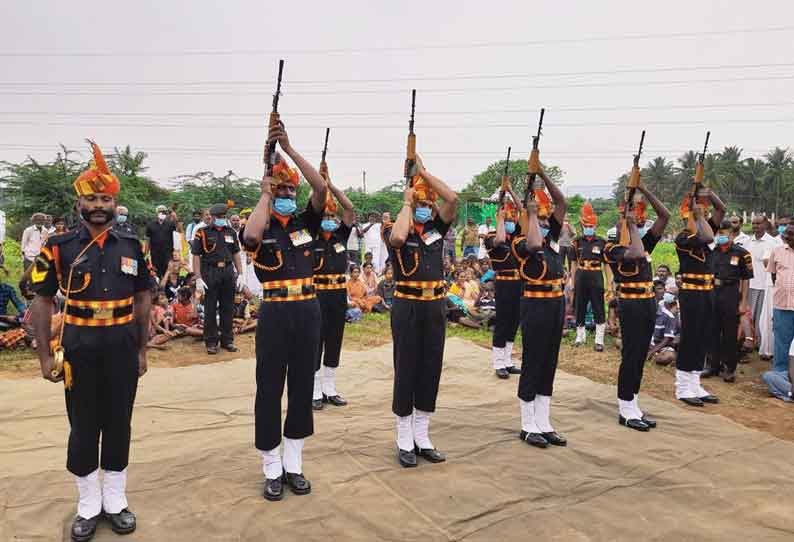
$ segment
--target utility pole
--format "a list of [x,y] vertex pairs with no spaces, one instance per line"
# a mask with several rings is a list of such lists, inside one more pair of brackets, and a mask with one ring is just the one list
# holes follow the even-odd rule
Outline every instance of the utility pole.
[[363,190],[365,194],[367,192],[366,185],[366,170],[362,171],[362,176]]

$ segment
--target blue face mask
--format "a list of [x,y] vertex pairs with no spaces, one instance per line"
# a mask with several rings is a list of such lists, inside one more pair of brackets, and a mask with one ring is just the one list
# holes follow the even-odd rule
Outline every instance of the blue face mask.
[[543,238],[547,237],[547,236],[549,233],[550,229],[542,226],[540,226],[540,232]]
[[296,204],[294,200],[290,198],[275,198],[273,205],[275,211],[283,216],[289,216],[293,214],[297,210]]
[[583,230],[584,235],[587,236],[593,236],[595,232],[595,229],[592,227],[584,227]]
[[117,223],[121,224],[125,223],[127,219],[127,215],[118,215],[116,219],[117,221]]
[[777,228],[779,234],[781,235],[785,232],[786,228],[786,226],[784,225],[779,225]]
[[223,218],[215,218],[214,221],[214,225],[218,227],[226,227],[228,223],[227,219]]
[[515,222],[510,221],[506,221],[504,224],[505,232],[509,234],[511,234],[515,232],[516,225]]
[[414,219],[418,222],[423,224],[430,220],[432,213],[430,207],[416,207],[414,214]]
[[638,228],[638,231],[640,238],[644,237],[649,230],[650,229],[648,226],[644,226],[640,228]]
[[717,236],[715,240],[718,245],[723,245],[727,244],[730,240],[728,236],[723,234]]
[[326,219],[322,220],[321,225],[322,230],[327,232],[331,232],[335,231],[338,227],[338,225],[336,221],[331,219]]
[[663,295],[663,300],[665,304],[673,304],[675,300],[674,294],[667,292]]

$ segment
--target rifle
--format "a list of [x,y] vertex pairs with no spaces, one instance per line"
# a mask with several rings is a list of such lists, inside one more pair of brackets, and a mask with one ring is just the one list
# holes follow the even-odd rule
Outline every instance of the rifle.
[[639,161],[641,156],[644,143],[645,134],[645,130],[642,130],[641,139],[637,153],[633,158],[633,165],[627,185],[626,195],[624,201],[623,219],[619,242],[621,246],[629,246],[630,242],[630,237],[627,220],[626,219],[633,210],[634,200],[635,194],[640,182],[640,172]]
[[323,149],[321,157],[320,168],[320,174],[325,170],[327,173],[327,166],[326,159],[328,143],[330,128],[326,128],[325,140]]
[[502,177],[501,188],[499,196],[499,205],[500,209],[503,205],[507,189],[509,185],[509,178],[508,173],[510,156],[511,152],[511,147],[508,147],[507,158],[505,163],[504,172]]
[[695,173],[689,195],[689,215],[687,221],[687,228],[690,232],[695,233],[697,227],[693,216],[693,212],[697,203],[697,194],[703,185],[704,171],[704,162],[707,151],[710,134],[708,130],[704,145],[703,152],[699,154],[695,169]]
[[[284,60],[282,58],[279,63],[276,91],[273,96],[272,109],[269,120],[268,130],[276,121],[278,113],[278,106],[281,89],[282,76],[284,64]],[[276,162],[276,154],[275,150],[276,146],[276,142],[274,141],[267,145],[263,162],[265,163],[266,175],[271,177],[273,168]]]
[[539,142],[542,131],[543,120],[545,112],[545,108],[542,108],[540,112],[540,116],[537,133],[533,138],[532,143],[532,148],[528,162],[528,177],[526,189],[524,197],[525,201],[530,199],[534,199],[534,186],[537,174],[540,168],[539,151]]
[[407,186],[412,186],[412,182],[413,178],[416,174],[416,136],[414,132],[415,105],[416,89],[412,89],[411,112],[409,123],[409,133],[407,141],[407,151],[405,167],[405,176]]

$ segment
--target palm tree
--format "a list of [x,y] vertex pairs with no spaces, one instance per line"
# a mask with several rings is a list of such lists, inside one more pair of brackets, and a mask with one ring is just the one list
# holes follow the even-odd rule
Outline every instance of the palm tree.
[[767,171],[767,164],[761,159],[748,158],[743,161],[739,171],[742,187],[748,193],[749,207],[752,211],[762,210],[757,208],[757,202],[758,188],[761,188]]
[[642,173],[642,179],[646,186],[653,192],[659,195],[660,199],[664,200],[666,196],[672,197],[675,191],[674,180],[675,174],[673,162],[668,162],[664,157],[657,157],[647,164]]
[[792,156],[788,149],[782,149],[777,147],[765,155],[768,165],[767,181],[766,188],[774,190],[770,192],[775,194],[775,217],[779,216],[779,206],[780,202],[781,188],[787,175],[790,175],[790,169],[792,165]]

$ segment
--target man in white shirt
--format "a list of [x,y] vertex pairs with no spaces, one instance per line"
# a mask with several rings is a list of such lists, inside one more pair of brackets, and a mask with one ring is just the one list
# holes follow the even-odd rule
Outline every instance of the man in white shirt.
[[765,327],[761,319],[765,292],[771,279],[765,269],[764,257],[769,255],[774,248],[783,244],[780,240],[769,235],[766,231],[766,224],[765,217],[759,215],[752,218],[752,229],[753,235],[747,237],[741,246],[747,250],[752,256],[753,269],[757,270],[753,278],[749,280],[748,301],[752,318],[756,333],[756,344],[760,344],[762,331]]
[[369,222],[363,226],[361,230],[364,236],[364,253],[368,252],[372,253],[373,268],[378,275],[382,274],[387,255],[382,253],[383,249],[383,244],[381,232],[381,225],[378,219],[378,214],[373,212],[369,214]]
[[487,252],[485,248],[484,241],[488,233],[495,232],[495,228],[492,226],[492,222],[491,217],[486,217],[485,223],[480,225],[478,228],[479,243],[480,243],[478,254],[478,260],[481,260],[487,258]]
[[21,242],[21,250],[23,257],[23,267],[26,271],[39,254],[48,234],[47,230],[44,228],[45,216],[43,213],[34,213],[31,218],[32,224],[23,231]]
[[746,249],[747,249],[746,244],[750,239],[750,236],[742,231],[743,219],[739,215],[733,214],[729,220],[731,224],[734,235],[733,244],[738,245]]

